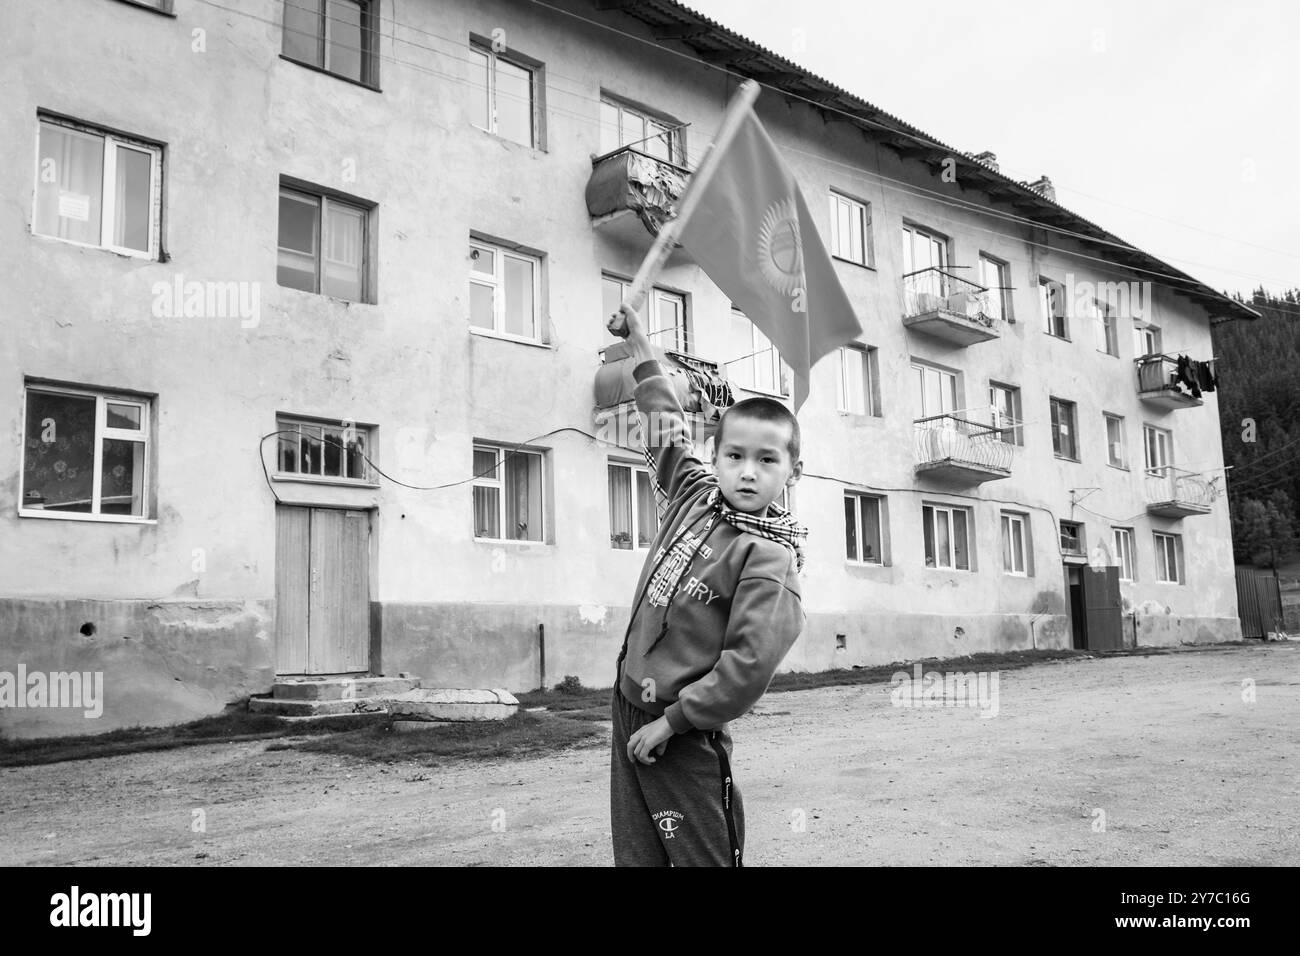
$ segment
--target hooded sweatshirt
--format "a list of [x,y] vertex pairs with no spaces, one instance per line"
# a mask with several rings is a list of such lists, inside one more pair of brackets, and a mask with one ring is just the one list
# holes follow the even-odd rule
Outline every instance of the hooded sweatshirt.
[[675,733],[716,729],[747,712],[766,690],[778,666],[803,629],[806,620],[794,554],[784,543],[738,528],[723,518],[716,504],[717,478],[695,454],[686,419],[670,382],[657,361],[645,361],[634,369],[636,403],[644,415],[646,448],[656,465],[656,477],[668,497],[658,530],[637,583],[636,598],[620,658],[620,688],[629,702],[650,713],[665,716]]

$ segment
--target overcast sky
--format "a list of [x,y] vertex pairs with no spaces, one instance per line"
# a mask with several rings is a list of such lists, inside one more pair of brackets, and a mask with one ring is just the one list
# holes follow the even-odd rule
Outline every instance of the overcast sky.
[[1274,292],[1300,286],[1300,8],[1294,0],[1253,0],[1234,4],[1159,0],[1092,2],[908,0],[891,4],[810,0],[686,0],[689,6],[841,86],[945,143],[964,151],[993,150],[1004,174],[1023,181],[1049,175],[1059,203],[1215,288],[1246,293],[1260,284]]

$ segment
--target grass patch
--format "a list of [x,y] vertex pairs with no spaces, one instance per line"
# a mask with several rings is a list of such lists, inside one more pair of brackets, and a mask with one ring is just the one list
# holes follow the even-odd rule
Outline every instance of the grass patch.
[[96,735],[56,737],[22,740],[0,739],[0,767],[30,766],[70,760],[92,759],[212,743],[224,743],[275,738],[292,735],[324,735],[356,730],[359,722],[376,723],[386,721],[387,715],[348,716],[298,722],[274,715],[247,712],[247,699],[229,704],[223,713],[182,724],[159,727],[124,728]]
[[604,734],[603,730],[593,726],[588,719],[521,711],[504,720],[449,723],[426,730],[400,733],[392,729],[390,722],[310,740],[283,741],[269,745],[267,750],[292,750],[352,756],[385,763],[414,761],[432,766],[438,765],[440,759],[491,759],[524,757],[548,753]]

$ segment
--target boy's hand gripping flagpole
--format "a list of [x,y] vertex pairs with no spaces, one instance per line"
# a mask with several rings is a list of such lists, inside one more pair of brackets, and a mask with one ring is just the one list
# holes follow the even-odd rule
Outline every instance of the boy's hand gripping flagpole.
[[[676,237],[692,214],[705,187],[716,171],[722,156],[760,92],[760,85],[752,79],[743,81],[731,99],[716,137],[708,148],[697,169],[691,176],[677,204],[676,215],[661,228],[632,281],[622,303],[624,307],[634,310],[640,309],[652,285],[676,246]],[[626,323],[620,314],[617,318],[606,317],[608,330],[621,337],[627,337]]]

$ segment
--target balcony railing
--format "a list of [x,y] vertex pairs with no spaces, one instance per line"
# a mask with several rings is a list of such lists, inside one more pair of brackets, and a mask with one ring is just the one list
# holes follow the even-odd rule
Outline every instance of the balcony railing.
[[1144,482],[1144,494],[1148,512],[1168,517],[1178,517],[1210,513],[1214,495],[1209,483],[1202,474],[1191,472],[1171,466],[1159,466],[1148,469]]
[[976,483],[1011,476],[1012,446],[1003,440],[1007,419],[1002,418],[990,425],[973,419],[978,410],[963,410],[963,414],[950,413],[914,420],[914,444],[917,472],[968,483]]
[[903,320],[907,327],[961,346],[996,338],[1001,334],[1004,322],[993,308],[989,289],[937,268],[932,267],[905,274],[902,278]]
[[1199,406],[1203,404],[1202,400],[1181,389],[1177,382],[1178,360],[1168,355],[1157,353],[1134,359],[1137,368],[1139,399],[1166,409],[1174,409]]
[[592,173],[586,188],[585,197],[589,215],[600,224],[631,218],[628,213],[633,214],[651,235],[656,235],[664,223],[674,215],[674,208],[683,191],[691,173],[689,169],[653,156],[632,146],[627,146],[594,159]]

